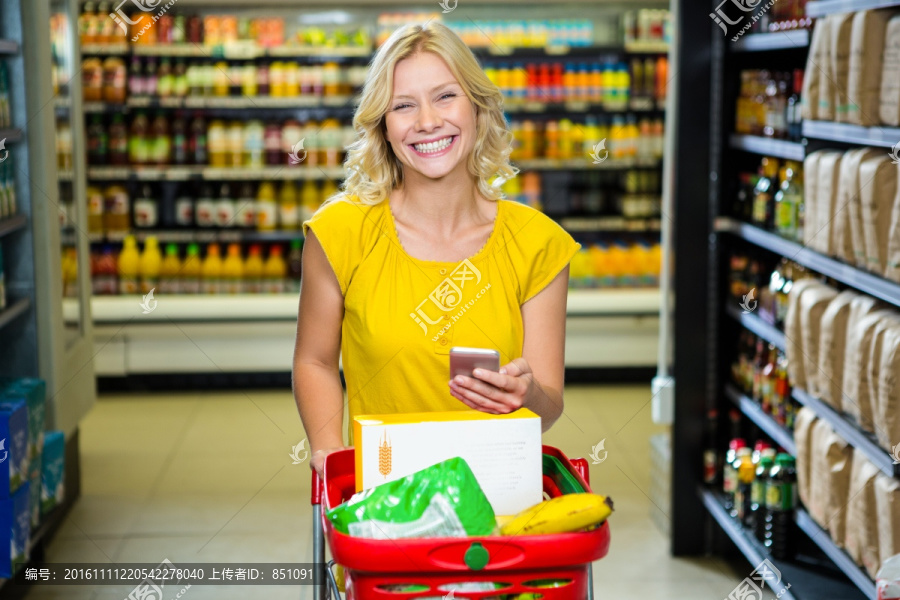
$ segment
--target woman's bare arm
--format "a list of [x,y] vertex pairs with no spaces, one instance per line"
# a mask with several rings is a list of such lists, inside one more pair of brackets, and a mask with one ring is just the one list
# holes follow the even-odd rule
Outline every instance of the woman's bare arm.
[[300,293],[297,332],[293,362],[293,392],[310,446],[313,467],[321,473],[324,456],[329,452],[343,447],[343,394],[339,374],[339,360],[344,301],[338,281],[318,240],[310,228],[305,242],[302,260],[302,284]]

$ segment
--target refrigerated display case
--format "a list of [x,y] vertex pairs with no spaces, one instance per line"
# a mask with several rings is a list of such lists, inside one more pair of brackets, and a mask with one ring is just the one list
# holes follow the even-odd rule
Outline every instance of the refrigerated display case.
[[[103,205],[90,198],[124,197],[131,206],[121,220],[91,213],[87,232],[95,267],[93,306],[97,374],[112,376],[164,372],[168,369],[216,371],[290,371],[299,269],[290,268],[283,282],[225,282],[218,288],[238,288],[240,295],[173,293],[163,274],[146,277],[139,294],[110,295],[108,274],[97,275],[99,263],[111,265],[130,234],[139,250],[151,238],[176,261],[185,261],[188,251],[204,255],[207,247],[237,245],[239,255],[281,248],[290,259],[293,243],[303,243],[299,225],[342,180],[341,148],[351,140],[354,100],[375,47],[400,23],[440,17],[473,47],[486,70],[504,92],[508,117],[517,140],[512,159],[523,173],[505,188],[509,197],[544,209],[585,246],[572,267],[567,362],[571,368],[648,367],[656,364],[659,302],[658,289],[662,138],[667,77],[667,5],[647,1],[645,11],[576,1],[554,6],[552,14],[538,2],[525,2],[511,21],[504,5],[474,1],[443,14],[430,4],[378,5],[351,1],[336,11],[325,5],[305,5],[302,11],[276,0],[251,9],[234,4],[201,0],[181,0],[163,16],[134,12],[119,15],[121,28],[93,2],[84,3],[79,27],[82,58],[87,74],[82,124],[90,136],[109,140],[108,150],[89,148],[86,175],[89,206]],[[127,81],[118,87],[110,84],[109,70],[120,69],[127,65]],[[129,155],[115,154],[113,141],[127,131]],[[183,360],[169,360],[156,349],[164,346]],[[247,295],[248,288],[283,292]]]

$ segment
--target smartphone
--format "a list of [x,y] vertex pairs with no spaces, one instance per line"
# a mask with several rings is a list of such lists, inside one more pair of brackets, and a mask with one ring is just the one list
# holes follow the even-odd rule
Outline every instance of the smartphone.
[[458,375],[473,377],[473,372],[475,368],[479,368],[496,372],[500,369],[500,356],[498,351],[494,350],[478,348],[454,347],[450,351],[450,377],[452,379]]

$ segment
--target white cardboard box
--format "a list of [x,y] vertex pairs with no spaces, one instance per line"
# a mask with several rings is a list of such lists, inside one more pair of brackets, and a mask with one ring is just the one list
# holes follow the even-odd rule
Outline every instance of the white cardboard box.
[[478,411],[435,412],[356,416],[353,423],[356,454],[356,486],[358,491],[398,479],[458,455],[466,460],[497,515],[513,515],[543,500],[541,418],[526,408],[506,415],[492,415]]

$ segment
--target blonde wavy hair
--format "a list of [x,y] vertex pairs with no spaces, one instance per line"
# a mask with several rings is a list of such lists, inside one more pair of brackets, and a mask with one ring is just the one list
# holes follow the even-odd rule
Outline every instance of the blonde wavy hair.
[[390,107],[395,66],[400,61],[421,52],[431,52],[444,60],[476,110],[476,142],[467,163],[468,172],[476,178],[478,192],[487,199],[497,200],[503,197],[499,186],[519,171],[509,163],[512,138],[503,114],[501,92],[487,77],[473,54],[457,35],[439,22],[427,22],[421,25],[407,25],[396,30],[377,52],[371,63],[353,122],[358,138],[349,148],[344,165],[347,175],[339,193],[326,200],[323,206],[333,201],[353,198],[361,204],[374,205],[386,199],[391,191],[403,183],[403,167],[385,138],[385,116]]

